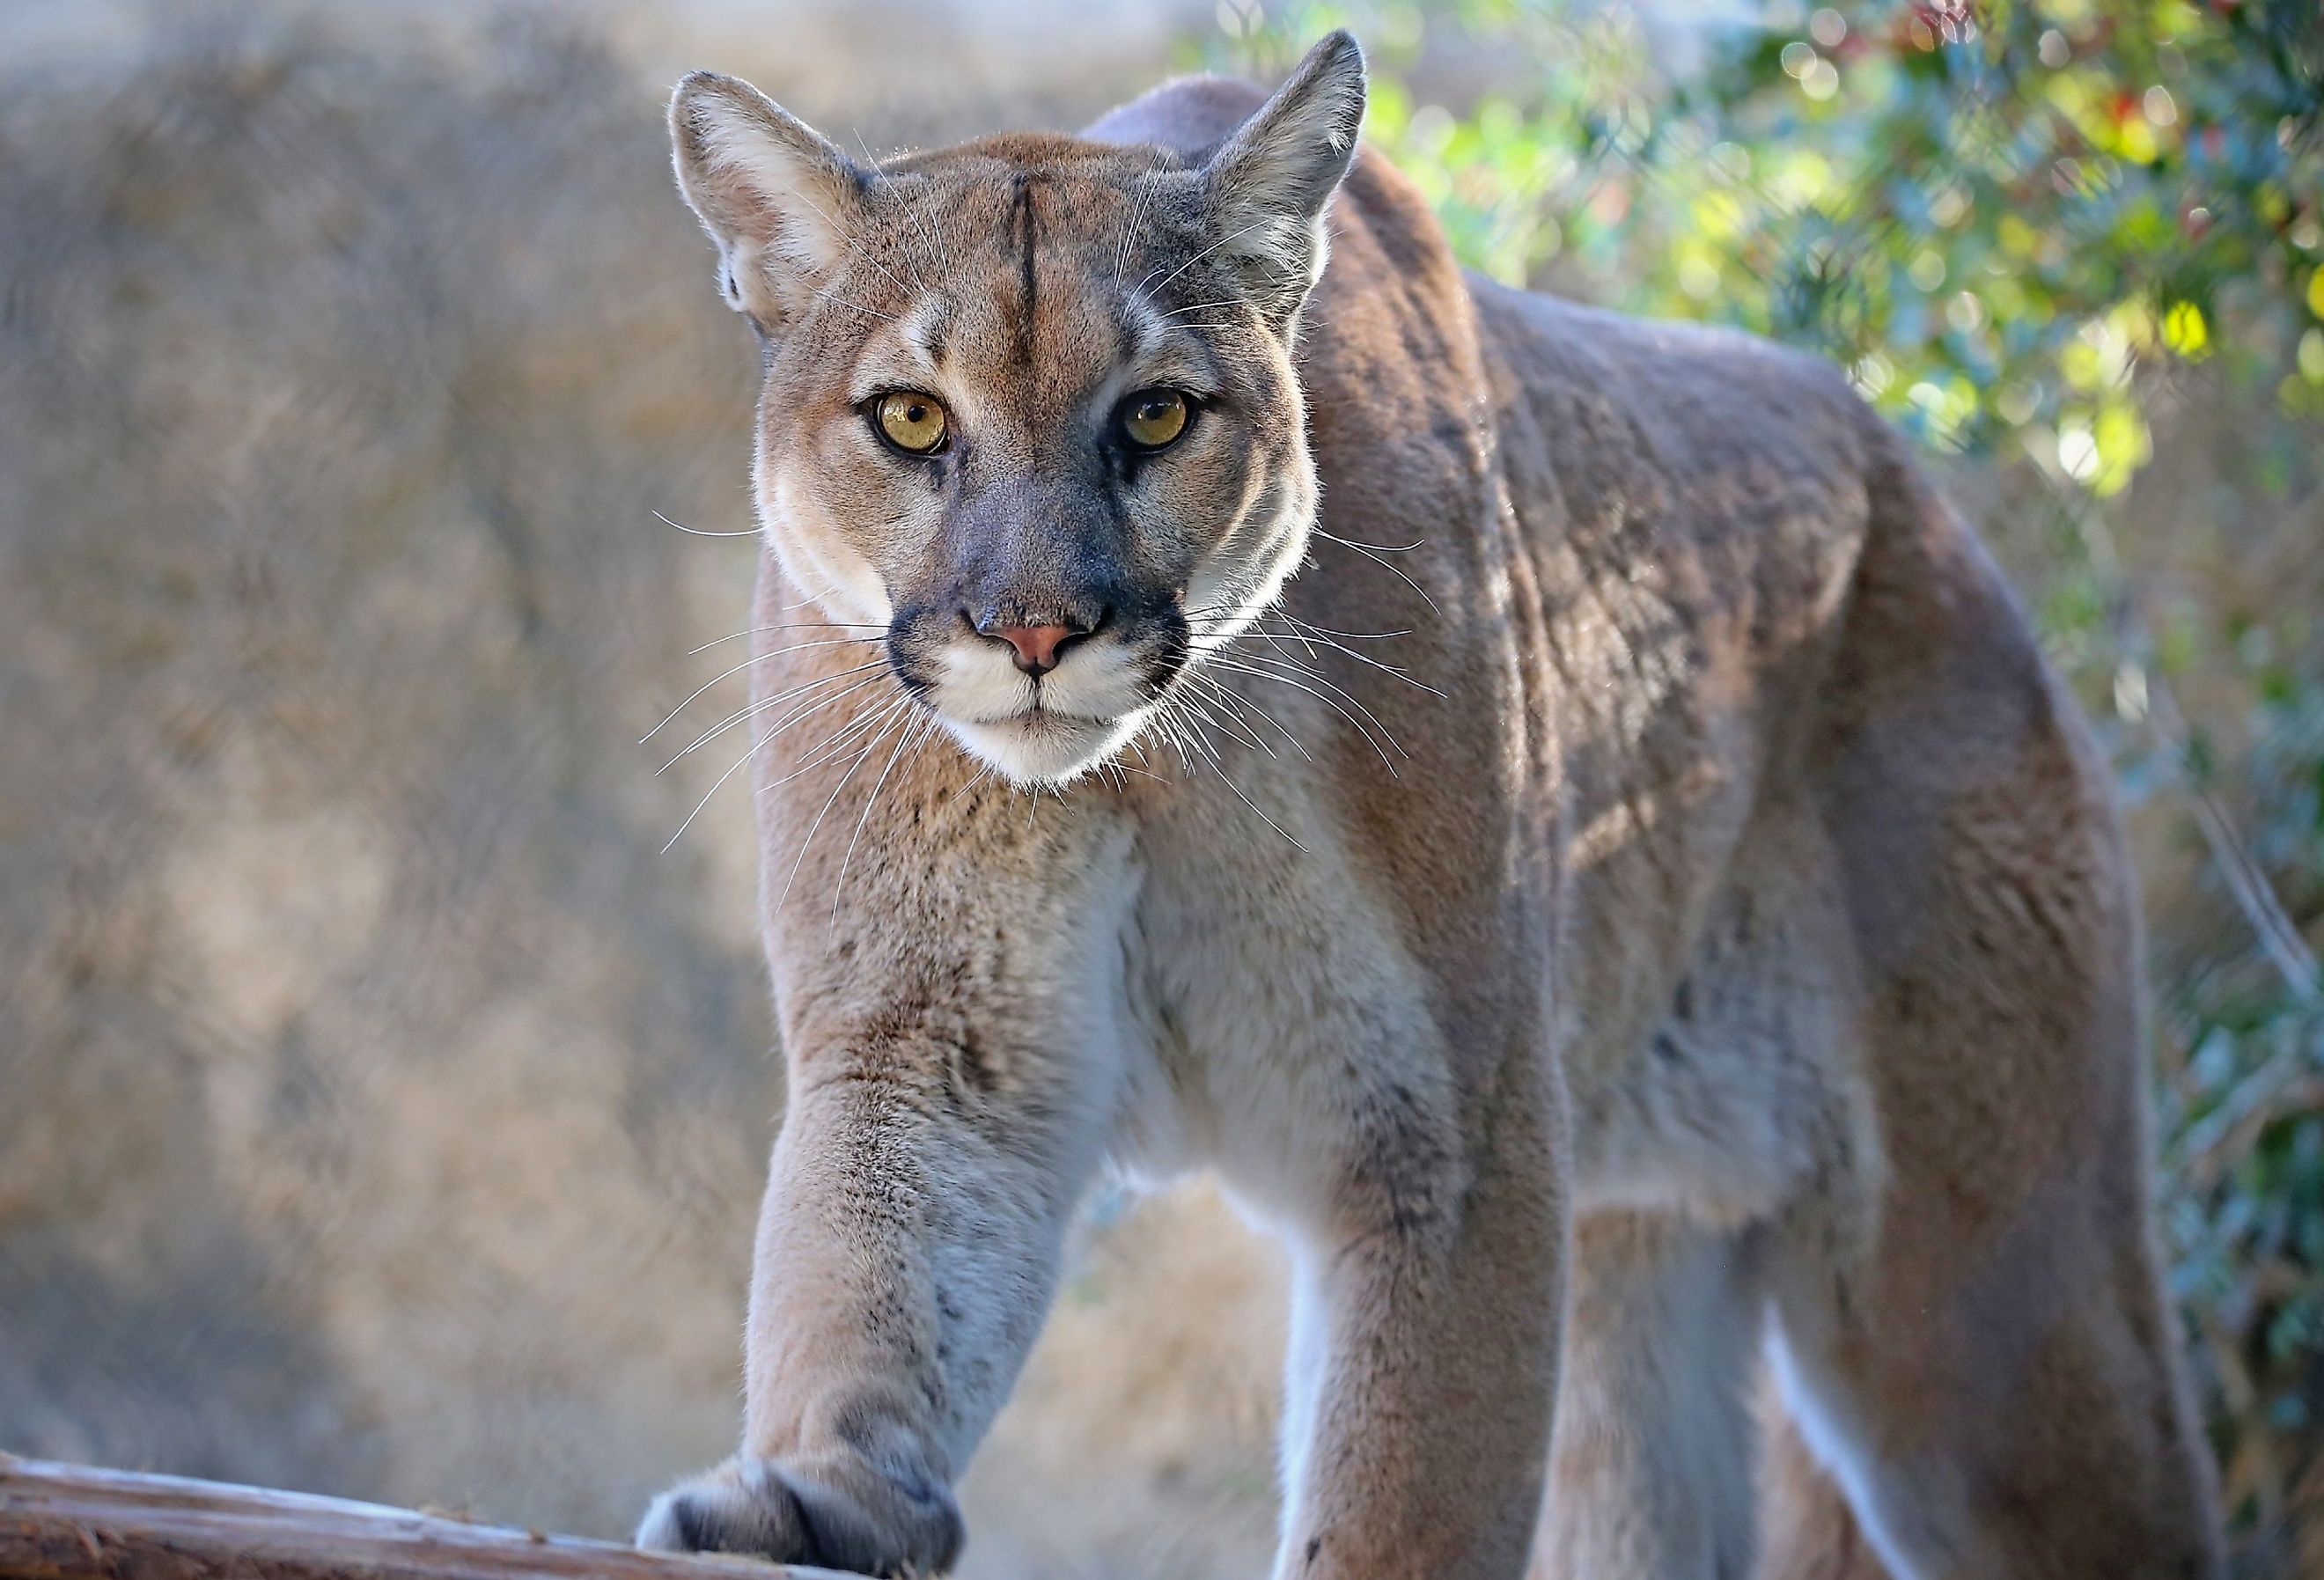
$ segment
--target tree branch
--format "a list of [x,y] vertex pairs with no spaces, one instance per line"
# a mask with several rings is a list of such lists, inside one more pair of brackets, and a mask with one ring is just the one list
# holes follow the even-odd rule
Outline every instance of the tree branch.
[[844,1580],[830,1570],[777,1566],[742,1557],[683,1557],[645,1552],[623,1546],[476,1523],[451,1516],[282,1491],[22,1459],[0,1452],[0,1575],[14,1580]]

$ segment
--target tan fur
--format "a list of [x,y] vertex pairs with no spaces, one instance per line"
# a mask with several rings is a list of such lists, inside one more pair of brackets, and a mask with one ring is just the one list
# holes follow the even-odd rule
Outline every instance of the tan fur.
[[[949,1492],[1042,1321],[1072,1207],[1102,1163],[1152,1176],[1206,1166],[1285,1237],[1295,1271],[1279,1576],[1742,1576],[1761,1551],[1799,1574],[2081,1577],[2217,1574],[2211,1507],[2148,1243],[2132,890],[2098,760],[1988,562],[1886,430],[1823,365],[1743,337],[1620,319],[1462,276],[1413,189],[1373,154],[1349,160],[1361,60],[1335,34],[1273,100],[1213,80],[1172,85],[1074,139],[1022,135],[860,169],[740,83],[690,78],[673,106],[682,181],[723,249],[723,284],[767,343],[758,485],[767,532],[757,727],[768,943],[792,1082],[756,1252],[742,1455],[653,1509],[640,1538],[898,1573],[947,1566],[963,1536]],[[1105,414],[1125,389],[1194,381],[1212,402],[1176,450],[1110,462]],[[941,397],[963,442],[928,463],[885,453],[855,402],[899,383]],[[1093,627],[1038,683],[1015,672],[985,619]],[[1780,1426],[1756,1496],[1751,1396],[1766,1355]]]

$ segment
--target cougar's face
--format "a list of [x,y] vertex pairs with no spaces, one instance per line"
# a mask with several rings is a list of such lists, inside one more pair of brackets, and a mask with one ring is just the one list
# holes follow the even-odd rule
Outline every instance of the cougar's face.
[[681,180],[722,248],[722,288],[760,328],[767,348],[755,477],[763,527],[791,579],[835,621],[881,631],[894,678],[968,751],[1018,782],[1060,783],[1090,770],[1131,743],[1187,671],[1265,608],[1303,556],[1318,493],[1289,348],[1296,312],[1322,263],[1318,216],[1350,153],[1361,100],[1360,60],[1353,90],[1277,133],[1292,146],[1225,161],[1277,106],[1271,104],[1213,161],[1051,136],[1001,138],[873,168],[852,162],[741,83],[689,78],[673,107]]
[[[1105,759],[1136,734],[1204,641],[1218,641],[1270,599],[1302,553],[1315,496],[1298,392],[1281,343],[1212,269],[1161,282],[1201,245],[1165,217],[1185,206],[1186,178],[1148,173],[1142,189],[1101,162],[994,162],[923,217],[945,248],[890,237],[840,276],[811,322],[775,345],[760,423],[760,492],[767,530],[803,585],[849,622],[884,622],[893,671],[968,750],[1017,781],[1064,781]],[[1116,273],[1115,257],[1141,191],[1161,208]]]

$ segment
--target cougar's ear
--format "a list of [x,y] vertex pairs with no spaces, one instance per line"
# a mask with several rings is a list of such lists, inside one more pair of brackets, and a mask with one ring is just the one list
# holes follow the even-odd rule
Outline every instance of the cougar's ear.
[[727,303],[770,331],[792,318],[839,272],[862,202],[866,179],[844,153],[745,81],[715,73],[696,71],[679,82],[669,108],[675,168],[681,191],[720,249],[719,291]]
[[1265,312],[1281,328],[1287,328],[1323,270],[1326,251],[1323,211],[1352,162],[1366,101],[1365,65],[1360,48],[1346,31],[1335,31],[1315,44],[1280,90],[1222,143],[1205,169],[1205,180],[1222,255],[1240,267]]

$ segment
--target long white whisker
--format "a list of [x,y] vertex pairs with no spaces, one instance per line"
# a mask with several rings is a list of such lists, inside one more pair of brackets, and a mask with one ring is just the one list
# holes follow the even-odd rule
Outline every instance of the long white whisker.
[[668,526],[686,534],[704,538],[733,538],[753,537],[760,535],[757,528],[733,531],[712,531],[693,528],[678,522],[656,509],[650,513]]
[[1156,711],[1155,721],[1158,732],[1178,756],[1183,765],[1191,771],[1194,764],[1173,706],[1174,699],[1166,698]]
[[[1396,773],[1395,765],[1379,740],[1375,738],[1370,726],[1339,701],[1325,692],[1290,677],[1222,657],[1214,657],[1211,661],[1223,668],[1250,674],[1256,678],[1270,679],[1315,696],[1348,720],[1379,755],[1392,775]],[[1396,748],[1399,754],[1409,756],[1388,735],[1386,744]]]
[[960,796],[982,784],[993,775],[989,765],[979,763],[975,773],[957,786],[937,807],[938,813],[947,810]]
[[[853,132],[866,163],[870,167],[877,184],[885,186],[892,194],[895,190],[893,180],[872,154],[859,127]],[[929,289],[918,270],[910,251],[908,247],[902,255],[918,290],[925,295]],[[906,203],[906,214],[918,223],[918,217]],[[926,240],[926,230],[922,226],[922,236]]]
[[[849,250],[877,271],[899,291],[908,289],[902,281],[878,261],[825,212],[793,186],[790,192],[822,218],[833,235],[836,236]],[[843,301],[843,305],[855,305]],[[869,312],[872,310],[858,309]]]
[[1224,718],[1212,709],[1202,696],[1190,690],[1179,698],[1187,708],[1198,716],[1225,731],[1233,738],[1246,742],[1272,758],[1277,755],[1274,748],[1253,732],[1239,715],[1230,718]]
[[1322,687],[1359,710],[1384,735],[1388,733],[1386,727],[1362,700],[1319,670],[1284,657],[1245,651],[1239,653],[1238,657],[1250,662],[1289,670]]
[[935,727],[934,721],[925,714],[910,722],[899,734],[897,744],[868,796],[844,854],[842,866],[835,882],[831,917],[834,923],[837,919],[845,879],[852,862],[853,855],[880,795],[908,744],[924,739],[926,731]]
[[773,737],[770,736],[755,742],[723,773],[694,808],[661,850],[661,854],[667,855],[715,794],[719,789],[770,742]]
[[789,613],[817,605],[824,599],[835,595],[838,590],[835,587],[825,589],[819,593],[810,592],[799,601],[777,606],[779,613]]
[[875,661],[802,683],[774,697],[753,701],[706,730],[656,771],[657,777],[683,758],[743,721],[825,685],[834,684],[850,677],[884,667],[884,661]]
[[1250,698],[1237,697],[1232,690],[1210,676],[1189,672],[1184,679],[1203,684],[1218,699],[1241,716],[1241,708],[1247,707],[1280,735],[1303,757],[1312,761],[1311,755],[1298,738],[1268,711]]
[[1424,537],[1407,544],[1393,546],[1365,543],[1342,538],[1327,533],[1319,533],[1330,541],[1344,544],[1349,547],[1385,553],[1399,553],[1411,551],[1425,545],[1427,539]]
[[[1128,763],[1118,757],[1111,761],[1110,764],[1118,773],[1137,775],[1153,780],[1158,782],[1167,782],[1163,776],[1153,772],[1146,767]],[[1144,759],[1143,750],[1131,742],[1127,749],[1139,750],[1142,762]],[[1124,782],[1120,788],[1127,790],[1128,786]]]
[[[1441,698],[1447,696],[1443,690],[1419,679],[1402,668],[1376,660],[1342,645],[1337,642],[1318,636],[1317,640],[1327,649],[1388,674],[1409,685]],[[1259,634],[1269,634],[1262,631]]]
[[[905,211],[924,241],[927,242],[935,254],[941,272],[949,273],[949,266],[945,255],[945,249],[931,232],[929,227],[919,213],[918,208],[906,201]],[[921,289],[924,294],[932,294],[920,274],[912,254],[907,252],[906,258],[912,270],[916,281],[921,282]]]
[[883,725],[894,716],[896,698],[851,715],[847,721],[804,753],[795,767],[761,787],[761,792],[781,786],[844,753],[862,732],[875,723]]
[[1166,710],[1185,736],[1182,744],[1190,744],[1195,755],[1188,757],[1188,767],[1195,766],[1197,757],[1206,759],[1215,757],[1215,749],[1203,732],[1184,693],[1172,696],[1166,707]]
[[[1228,775],[1215,750],[1202,738],[1198,726],[1194,732],[1196,739],[1212,768],[1231,793],[1264,822],[1304,854],[1307,854],[1306,848],[1256,804]],[[1182,694],[1171,701],[1183,704],[1191,703],[1191,699]]]
[[1425,587],[1400,567],[1382,557],[1385,551],[1377,551],[1370,546],[1358,543],[1324,532],[1319,528],[1312,528],[1313,535],[1353,550],[1394,573],[1420,595],[1433,611],[1441,615],[1442,611]]
[[[867,623],[816,622],[782,623],[747,628],[705,642],[687,651],[686,656],[696,656],[716,646],[753,635],[782,631],[825,629],[866,631],[877,633],[886,633],[888,626]],[[877,641],[878,637],[858,637],[853,640],[867,642]]]
[[840,306],[851,309],[861,313],[893,323],[900,321],[897,316],[873,310],[836,295],[834,288],[827,288],[814,293],[815,300],[827,300]]
[[1307,849],[1299,840],[1278,824],[1245,794],[1226,773],[1222,766],[1213,760],[1212,766],[1222,781],[1239,799],[1277,833],[1284,837],[1303,854],[1308,854]]
[[1308,661],[1320,662],[1313,639],[1294,632],[1282,636],[1265,628],[1257,619],[1247,628],[1249,633],[1256,634],[1267,640],[1272,647],[1286,654],[1291,651],[1285,646],[1285,639],[1300,642],[1306,651]]
[[[868,744],[858,752],[819,809],[804,837],[780,894],[770,914],[779,914],[793,886],[821,823],[838,797],[885,736],[887,726],[884,721],[880,729],[872,735]],[[905,707],[910,706],[908,698],[898,699]],[[882,714],[883,721],[893,714]]]
[[726,731],[836,679],[844,676],[819,677],[773,697],[751,700],[703,732],[655,771],[656,778]]
[[1170,310],[1160,315],[1165,320],[1177,318],[1186,313],[1212,309],[1237,307],[1243,304],[1229,298],[1216,300],[1187,304]]
[[[816,715],[868,688],[881,684],[883,677],[873,674],[837,691],[801,706],[767,730],[763,739],[770,741],[786,734]],[[816,747],[810,748],[802,755],[809,755],[831,741],[834,736],[827,736]],[[850,713],[851,721],[858,715]]]
[[638,744],[643,744],[679,716],[691,702],[722,681],[769,659],[808,649],[833,646],[862,642],[862,638],[844,637],[796,643],[753,655],[702,684],[640,739]]
[[1113,271],[1113,283],[1119,286],[1129,249],[1154,191],[1158,185],[1158,178],[1150,176],[1140,187],[1130,213],[1117,244]]
[[[1220,239],[1189,257],[1155,287],[1156,291],[1166,288],[1196,263],[1232,241],[1274,221],[1261,220],[1243,227]],[[1148,275],[1139,282],[1133,294],[1144,293],[1152,276],[1162,265],[1157,265],[1157,271],[1149,271]]]
[[1271,612],[1300,630],[1327,636],[1354,640],[1386,640],[1412,634],[1410,628],[1403,628],[1392,631],[1360,633],[1324,627],[1308,622],[1278,607]]

